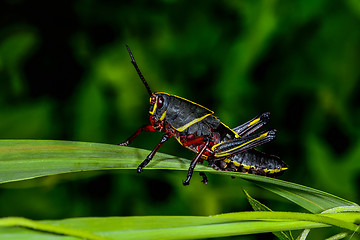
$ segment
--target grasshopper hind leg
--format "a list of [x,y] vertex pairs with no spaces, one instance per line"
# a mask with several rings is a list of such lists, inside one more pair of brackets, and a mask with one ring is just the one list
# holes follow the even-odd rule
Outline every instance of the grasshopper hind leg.
[[[209,139],[198,153],[194,159],[191,163],[189,168],[188,171],[186,180],[183,181],[183,184],[184,186],[189,185],[191,177],[192,177],[193,173],[194,170],[197,163],[201,158],[201,157],[205,150],[208,146],[210,142]],[[203,179],[204,183],[207,182],[207,178],[204,179],[204,176]]]
[[170,138],[170,135],[168,134],[164,134],[161,140],[157,145],[147,157],[138,167],[137,170],[138,173],[141,173],[143,168],[150,162],[158,150],[163,144],[164,143]]
[[247,136],[251,134],[260,128],[264,125],[268,123],[270,119],[270,114],[269,112],[265,112],[246,122],[239,126],[232,129],[234,131],[240,136],[243,137]]
[[237,138],[218,144],[213,146],[213,149],[215,153],[215,157],[225,157],[234,154],[246,151],[247,150],[252,149],[263,144],[268,142],[274,139],[276,135],[276,130],[274,129],[269,131],[251,135],[241,138]]

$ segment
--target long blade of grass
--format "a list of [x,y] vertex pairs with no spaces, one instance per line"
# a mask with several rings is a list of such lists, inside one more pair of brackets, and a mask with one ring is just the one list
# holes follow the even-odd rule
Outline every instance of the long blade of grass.
[[[150,151],[129,147],[124,147],[115,145],[94,143],[48,140],[0,140],[0,183],[3,183],[28,179],[38,177],[56,174],[82,171],[112,169],[136,169],[139,164],[144,160]],[[146,167],[149,169],[171,169],[184,170],[188,168],[189,160],[184,159],[160,153],[157,153],[153,161]],[[204,166],[199,166],[200,169],[208,168]]]
[[[139,164],[144,160],[150,151],[129,147],[123,147],[115,145],[92,143],[49,140],[0,140],[0,183],[17,181],[55,174],[84,171],[110,169],[136,169]],[[241,178],[255,183],[264,188],[292,201],[313,213],[320,213],[327,209],[343,206],[357,206],[357,204],[325,192],[297,184],[276,179],[255,175],[235,172],[217,171],[204,165],[198,164],[195,171],[203,171],[232,176]],[[187,170],[191,160],[176,157],[161,153],[157,153],[155,157],[146,168],[149,169],[160,169]]]
[[[354,232],[359,233],[358,226],[349,220],[344,221],[336,218],[337,213],[331,214],[331,217],[314,214],[279,212],[242,212],[238,213],[225,214],[206,217],[184,216],[158,216],[136,217],[117,217],[95,218],[79,218],[51,221],[33,221],[21,218],[8,218],[0,219],[0,239],[77,239],[74,237],[81,237],[91,239],[102,239],[106,238],[113,239],[194,239],[242,235],[269,232],[283,231],[310,228],[308,229],[332,226],[336,226]],[[59,233],[65,235],[60,237]],[[33,231],[28,229],[38,230]],[[19,227],[26,227],[26,229]]]
[[277,179],[265,177],[249,174],[240,174],[236,172],[215,172],[219,174],[224,174],[232,176],[241,178],[252,182],[263,188],[268,190],[285,198],[293,202],[309,211],[313,213],[320,213],[328,209],[344,206],[358,206],[357,204],[334,195],[326,192],[298,184]]

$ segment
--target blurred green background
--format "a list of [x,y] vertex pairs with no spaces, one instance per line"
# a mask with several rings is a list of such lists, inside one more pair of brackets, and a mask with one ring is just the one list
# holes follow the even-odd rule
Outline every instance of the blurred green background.
[[[40,1],[8,0],[0,2],[0,139],[55,139],[98,142],[116,144],[123,141],[142,125],[148,123],[148,95],[131,64],[124,44],[129,44],[142,71],[153,91],[163,91],[190,99],[215,111],[216,115],[228,126],[234,127],[265,111],[271,111],[271,121],[267,129],[274,128],[278,130],[277,138],[260,149],[280,156],[291,168],[280,178],[319,189],[359,203],[360,197],[360,107],[360,2],[355,0],[335,1],[228,0],[224,1],[103,1],[89,0],[67,1]],[[194,175],[190,186],[184,188],[181,183],[187,173],[174,171],[145,171],[140,176],[134,171],[108,171],[60,175],[0,186],[0,216],[21,216],[37,219],[55,219],[85,216],[171,215],[205,215],[250,209],[241,188],[247,189],[251,195],[275,210],[297,210],[293,205],[278,197],[243,181],[223,176],[209,175],[209,185],[203,186],[198,175]],[[143,133],[131,145],[151,150],[162,135],[158,133]],[[170,141],[161,148],[161,152],[191,159],[195,156],[174,141]]]

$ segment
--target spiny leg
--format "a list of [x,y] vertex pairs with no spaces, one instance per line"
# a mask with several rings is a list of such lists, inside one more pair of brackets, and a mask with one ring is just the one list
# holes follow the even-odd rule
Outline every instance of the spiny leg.
[[148,156],[146,158],[138,167],[137,170],[138,173],[141,173],[143,168],[149,163],[154,156],[155,154],[158,150],[163,144],[165,142],[171,137],[170,134],[167,133],[163,135],[161,140]]
[[190,180],[192,176],[194,169],[197,163],[201,157],[201,156],[209,144],[210,141],[207,141],[203,147],[199,152],[191,163],[189,168],[188,170],[187,177],[185,181],[183,181],[183,185],[186,186],[184,185],[189,185]]
[[234,131],[241,137],[245,137],[251,134],[260,128],[264,125],[268,123],[270,119],[270,114],[269,112],[265,112],[246,122],[232,129]]
[[138,130],[124,142],[117,145],[123,146],[127,146],[143,131],[155,131],[152,125],[145,125],[141,127]]

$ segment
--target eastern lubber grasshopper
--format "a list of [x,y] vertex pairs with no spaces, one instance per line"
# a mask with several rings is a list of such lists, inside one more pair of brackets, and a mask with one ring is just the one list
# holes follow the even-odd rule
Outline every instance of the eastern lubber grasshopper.
[[[137,167],[137,172],[141,173],[143,168],[148,164],[162,145],[169,139],[173,137],[183,146],[197,153],[196,157],[192,161],[188,170],[187,177],[182,185],[188,185],[192,176],[195,167],[197,163],[207,160],[212,167],[217,170],[235,171],[270,176],[277,175],[287,169],[287,165],[277,157],[260,152],[253,148],[275,139],[276,129],[255,134],[251,134],[268,122],[269,118],[269,113],[264,113],[233,129],[228,127],[213,115],[214,112],[196,103],[180,97],[161,92],[153,93],[138,67],[130,48],[126,45],[131,61],[150,96],[150,124],[140,128],[129,138],[124,142],[118,145],[125,146],[129,145],[142,131],[155,131],[165,133],[161,140],[142,163]],[[203,182],[207,183],[206,176],[202,172]]]

